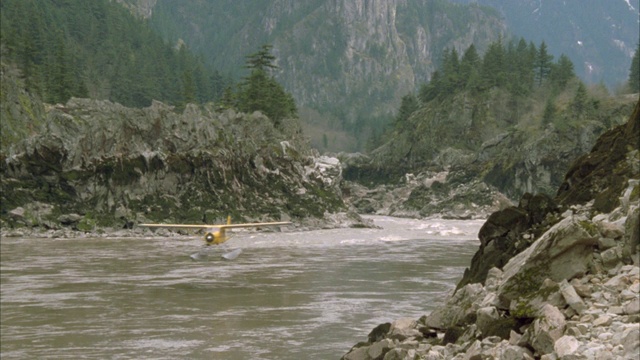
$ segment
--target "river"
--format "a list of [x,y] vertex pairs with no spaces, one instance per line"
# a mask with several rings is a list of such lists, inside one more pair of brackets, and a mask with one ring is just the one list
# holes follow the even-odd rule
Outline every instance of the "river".
[[371,217],[381,229],[337,229],[300,232],[238,232],[225,246],[242,249],[241,255],[232,261],[218,257],[220,249],[212,249],[208,258],[196,262],[189,257],[203,245],[198,237],[153,236],[134,238],[73,238],[55,239],[1,238],[0,355],[2,359],[221,359],[338,359],[359,341],[365,341],[369,332],[378,324],[405,317],[418,318],[441,304],[454,288],[478,247],[477,233],[484,221],[416,220],[387,217]]

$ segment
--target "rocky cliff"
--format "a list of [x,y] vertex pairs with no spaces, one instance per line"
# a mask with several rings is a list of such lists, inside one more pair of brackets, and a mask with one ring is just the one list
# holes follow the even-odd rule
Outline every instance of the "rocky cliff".
[[342,359],[462,359],[485,358],[518,359],[636,359],[640,348],[640,100],[628,122],[603,134],[591,151],[574,162],[555,198],[542,195],[525,194],[518,205],[492,214],[479,232],[480,248],[456,290],[443,306],[419,319],[404,319],[380,325],[370,333],[367,341],[354,346]]
[[[170,2],[160,0],[154,7],[150,23],[169,40],[180,38],[194,51],[204,53],[219,71],[238,74],[237,64],[243,62],[246,55],[255,52],[262,43],[272,43],[279,69],[273,74],[294,97],[304,116],[309,108],[339,129],[343,126],[364,141],[366,133],[381,124],[374,124],[376,118],[394,113],[402,97],[429,79],[445,48],[455,48],[460,53],[473,42],[480,52],[506,32],[497,12],[484,7],[453,4],[443,1],[419,0],[348,0],[332,1],[322,0],[306,1],[276,0],[250,3],[227,0],[214,2]],[[355,142],[336,149],[329,140],[329,149],[353,151],[358,149]],[[310,135],[315,144],[322,145],[322,132]],[[316,122],[310,115],[302,120]]]
[[401,97],[429,79],[438,61],[443,47],[454,47],[460,50],[474,42],[482,48],[502,34],[504,30],[499,19],[485,9],[473,6],[467,7],[456,7],[456,14],[443,4],[438,6],[422,1],[356,1],[325,2],[293,27],[286,30],[273,41],[283,70],[280,77],[287,88],[291,90],[300,105],[329,110],[326,106],[342,109],[342,116],[353,122],[361,115],[367,114],[371,116],[394,113]]
[[[571,206],[588,206],[593,216],[597,214],[607,214],[622,206],[625,214],[629,211],[629,200],[637,204],[639,187],[637,181],[640,176],[640,101],[638,101],[628,122],[605,133],[599,138],[591,152],[580,157],[572,164],[555,198],[540,194],[534,196],[527,192],[522,198],[517,207],[510,207],[492,214],[480,231],[479,236],[481,243],[480,248],[473,258],[470,269],[465,274],[458,287],[475,282],[483,282],[488,271],[493,267],[501,268],[515,255],[521,252],[559,220],[558,213],[564,211]],[[630,192],[625,203],[621,204],[620,199],[624,197],[628,188]],[[625,255],[636,251],[634,246],[629,245]]]
[[[353,191],[352,203],[362,211],[426,217],[439,214],[483,217],[503,207],[505,198],[517,203],[525,193],[537,193],[553,196],[563,182],[563,178],[572,161],[591,149],[600,135],[612,128],[626,122],[637,100],[637,95],[604,97],[591,100],[598,106],[587,116],[577,117],[571,113],[570,105],[565,99],[572,97],[575,89],[571,86],[558,95],[555,120],[544,124],[540,96],[544,96],[542,89],[528,98],[518,99],[498,89],[493,89],[479,99],[475,99],[465,92],[442,100],[433,101],[412,114],[406,127],[389,132],[385,144],[376,149],[369,156],[344,157],[345,179],[349,181],[364,184],[370,187],[366,194],[374,194],[382,190],[374,187],[383,182],[388,193],[390,189],[406,195],[396,197],[393,203],[361,201],[356,197],[365,191]],[[415,181],[406,183],[404,174],[414,174]],[[456,204],[446,204],[447,199],[459,198]]]
[[[65,104],[44,105],[23,91],[3,92],[2,113],[3,141],[0,162],[2,192],[0,218],[4,229],[16,226],[58,228],[66,226],[89,231],[101,226],[129,227],[138,222],[169,222],[208,223],[231,216],[235,220],[292,220],[304,224],[326,224],[325,214],[342,212],[345,208],[339,193],[340,165],[339,160],[319,156],[309,149],[296,119],[286,119],[278,129],[261,113],[242,114],[232,111],[218,112],[211,106],[188,105],[182,113],[175,112],[173,108],[157,101],[143,109],[128,108],[106,101],[73,98]],[[11,71],[2,71],[3,89],[20,90],[19,80]]]

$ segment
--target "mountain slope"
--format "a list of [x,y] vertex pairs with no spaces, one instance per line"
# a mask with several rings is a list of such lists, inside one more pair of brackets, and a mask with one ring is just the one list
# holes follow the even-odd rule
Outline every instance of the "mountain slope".
[[218,74],[183,47],[175,48],[165,43],[161,37],[141,19],[133,16],[121,6],[108,0],[96,0],[88,2],[83,0],[3,0],[0,4],[0,49],[3,62],[16,64],[24,79],[26,89],[48,103],[64,103],[72,97],[88,97],[113,101],[128,106],[138,107],[149,106],[153,100],[164,101],[178,107],[194,102],[203,103],[219,99],[224,89],[224,81]]
[[585,82],[596,83],[602,81],[612,88],[627,81],[632,56],[639,40],[639,20],[640,0],[567,0],[563,1],[549,0],[451,0],[460,3],[477,3],[497,8],[503,15],[510,32],[539,44],[543,39],[556,57],[562,52],[569,56],[576,65],[576,72]]
[[[170,41],[184,40],[192,50],[202,53],[221,72],[235,72],[238,63],[264,43],[271,43],[279,68],[274,75],[294,97],[304,118],[307,109],[315,109],[325,121],[334,123],[334,127],[345,129],[362,140],[375,128],[380,128],[393,113],[403,95],[414,90],[422,83],[428,80],[435,69],[443,49],[455,47],[460,50],[474,43],[482,52],[488,43],[504,35],[504,27],[497,12],[477,5],[463,6],[440,0],[338,1],[318,0],[299,2],[289,0],[253,1],[237,1],[227,0],[192,2],[157,0],[149,22]],[[323,134],[310,134],[315,144],[321,143],[318,138]],[[358,150],[351,144],[342,146],[346,150]]]

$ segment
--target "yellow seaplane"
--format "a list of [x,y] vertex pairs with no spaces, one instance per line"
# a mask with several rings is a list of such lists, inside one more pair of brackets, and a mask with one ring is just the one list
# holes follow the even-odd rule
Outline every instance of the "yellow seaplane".
[[[231,217],[229,216],[226,224],[211,225],[197,224],[139,224],[140,227],[157,228],[191,229],[205,230],[204,239],[206,245],[220,245],[229,240],[233,236],[228,236],[226,231],[227,229],[276,226],[289,225],[293,223],[287,221],[281,222],[246,223],[236,224],[231,224]],[[232,259],[236,257],[240,254],[241,250],[237,249],[229,253],[221,255],[224,259]],[[190,256],[194,259],[198,259],[202,257],[202,254],[197,253]]]

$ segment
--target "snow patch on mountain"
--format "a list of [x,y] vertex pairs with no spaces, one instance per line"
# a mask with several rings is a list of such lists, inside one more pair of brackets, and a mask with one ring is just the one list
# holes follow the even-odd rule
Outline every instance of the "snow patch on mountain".
[[624,0],[626,3],[629,9],[629,10],[634,11],[636,10],[632,5],[630,2],[630,0]]

